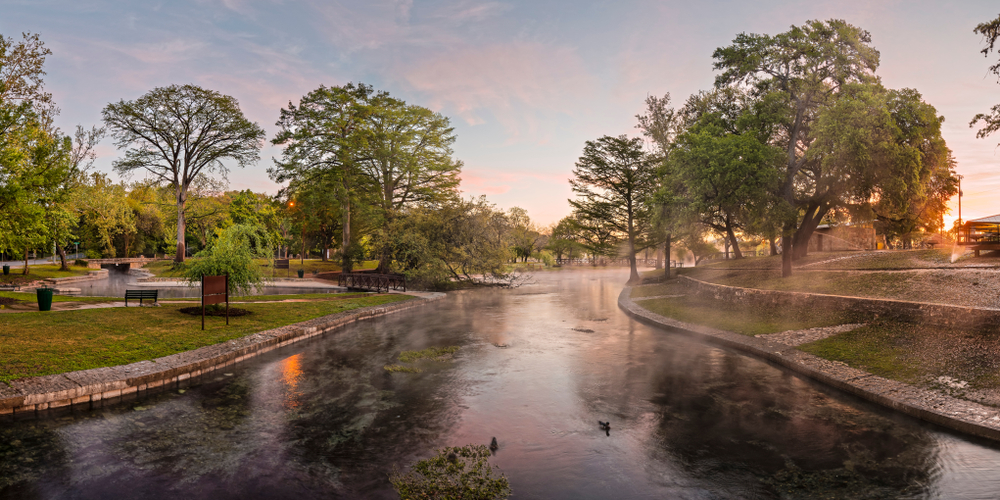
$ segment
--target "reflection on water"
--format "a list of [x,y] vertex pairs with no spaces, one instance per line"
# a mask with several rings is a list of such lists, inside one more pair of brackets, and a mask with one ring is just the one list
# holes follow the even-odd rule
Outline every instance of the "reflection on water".
[[[0,498],[394,498],[386,474],[444,446],[486,443],[495,435],[501,446],[493,460],[510,479],[516,498],[993,498],[1000,489],[1000,454],[996,447],[954,436],[807,382],[763,362],[699,343],[683,335],[650,327],[623,316],[614,302],[627,273],[614,270],[540,273],[535,284],[518,289],[460,292],[432,305],[349,326],[335,334],[289,346],[179,389],[101,410],[69,412],[38,421],[6,422],[0,429]],[[423,361],[421,373],[389,373],[382,368],[402,351],[449,345],[463,346],[452,361]],[[612,421],[611,433],[602,432],[596,421]]]

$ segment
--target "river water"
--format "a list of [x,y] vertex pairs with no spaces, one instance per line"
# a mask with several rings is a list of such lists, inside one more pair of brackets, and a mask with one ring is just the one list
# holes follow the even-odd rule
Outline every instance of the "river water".
[[[270,499],[395,498],[386,475],[444,446],[488,443],[494,435],[501,446],[491,460],[508,476],[516,499],[914,498],[994,499],[1000,491],[1000,447],[959,436],[820,386],[761,361],[704,344],[681,333],[648,326],[624,316],[615,301],[628,272],[618,269],[536,273],[535,283],[512,290],[461,291],[430,305],[349,326],[336,332],[277,350],[179,389],[106,408],[65,412],[38,420],[1,422],[0,431],[0,498]],[[423,361],[421,373],[389,373],[384,369],[402,350],[461,345],[453,361]],[[610,434],[598,429],[597,420],[611,420]]]

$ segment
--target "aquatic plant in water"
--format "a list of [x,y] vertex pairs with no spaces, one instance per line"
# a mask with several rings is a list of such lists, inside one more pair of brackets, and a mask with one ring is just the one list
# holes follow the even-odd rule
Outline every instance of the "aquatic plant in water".
[[443,360],[447,356],[453,354],[459,350],[460,346],[450,346],[446,347],[432,347],[419,351],[402,351],[399,356],[399,361],[405,363],[410,363],[420,359],[434,359]]
[[488,460],[492,453],[486,445],[469,445],[462,447],[447,447],[439,450],[436,456],[418,461],[405,476],[394,469],[389,478],[392,485],[402,500],[419,499],[454,500],[495,500],[508,498],[511,493],[509,482],[501,472],[497,478],[493,474],[497,466],[491,466]]

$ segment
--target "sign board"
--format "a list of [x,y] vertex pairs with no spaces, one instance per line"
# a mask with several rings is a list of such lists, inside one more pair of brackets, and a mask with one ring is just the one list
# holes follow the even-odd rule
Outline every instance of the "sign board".
[[202,328],[204,331],[205,317],[205,306],[226,302],[226,324],[229,325],[228,275],[216,276],[203,276],[201,281],[202,285]]
[[276,259],[274,262],[274,268],[277,269],[289,269],[289,260],[287,259]]

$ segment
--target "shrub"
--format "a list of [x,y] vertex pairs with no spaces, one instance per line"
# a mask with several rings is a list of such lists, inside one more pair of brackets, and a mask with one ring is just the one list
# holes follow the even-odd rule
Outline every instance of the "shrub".
[[498,478],[493,476],[494,468],[488,462],[491,452],[486,445],[468,445],[463,447],[447,447],[439,450],[436,456],[420,461],[413,465],[410,472],[404,475],[395,470],[390,476],[390,482],[402,500],[419,499],[452,500],[497,500],[509,497],[511,490],[507,478],[501,473]]

